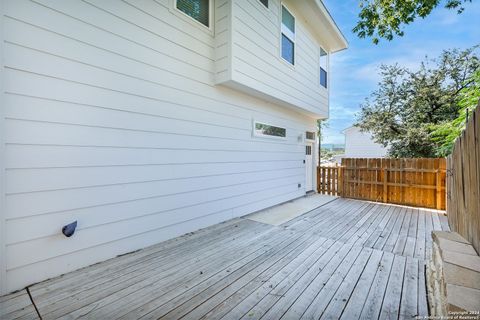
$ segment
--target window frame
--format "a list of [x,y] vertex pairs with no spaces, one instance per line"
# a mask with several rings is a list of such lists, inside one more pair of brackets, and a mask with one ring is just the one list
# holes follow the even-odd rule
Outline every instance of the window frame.
[[[275,125],[265,121],[259,120],[253,120],[252,125],[252,136],[258,138],[274,139],[279,140],[286,140],[287,138],[287,128],[279,125]],[[275,127],[277,128],[284,129],[285,131],[285,135],[284,137],[280,136],[269,135],[261,133],[256,132],[256,125],[259,124]]]
[[[297,56],[296,43],[297,21],[296,17],[291,11],[285,3],[281,2],[280,9],[280,38],[279,51],[280,59],[284,62],[289,66],[294,68],[296,64],[297,59],[296,54]],[[283,56],[282,37],[283,35],[293,43],[293,63],[285,59]],[[285,8],[288,12],[294,19],[294,33],[288,27],[284,26],[283,21],[283,8]]]
[[186,13],[177,8],[177,1],[179,0],[171,0],[172,3],[173,13],[185,21],[195,26],[202,26],[201,30],[205,31],[212,35],[213,35],[214,29],[214,4],[213,6],[214,1],[212,0],[208,0],[209,4],[209,9],[208,26],[205,25],[201,22],[192,17]]
[[[324,47],[320,46],[319,49],[319,66],[318,71],[319,69],[319,74],[318,83],[320,87],[327,89],[329,88],[329,78],[330,80],[329,73],[329,63],[330,55],[328,51],[322,48]],[[321,72],[322,68],[325,72],[326,74],[326,80],[325,87],[321,82]],[[323,69],[322,66],[322,51],[326,53],[326,69]]]
[[305,145],[305,155],[309,155],[313,157],[313,145],[310,143],[309,143]]
[[[269,9],[269,0],[258,0],[263,7],[267,9]],[[266,1],[267,4],[266,5],[262,2],[265,1]]]
[[[305,140],[309,142],[315,142],[316,140],[316,132],[312,131],[306,131],[305,134]],[[313,134],[314,138],[313,139],[309,139],[308,136],[309,133]]]

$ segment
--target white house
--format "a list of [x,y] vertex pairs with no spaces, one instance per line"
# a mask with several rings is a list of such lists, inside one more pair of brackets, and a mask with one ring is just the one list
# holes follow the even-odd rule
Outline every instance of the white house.
[[[347,44],[321,0],[25,0],[0,0],[1,37],[0,118],[0,293],[7,293],[33,283],[235,217],[240,216],[296,198],[315,188],[316,119],[328,117],[329,55],[346,48]],[[75,234],[68,238],[61,233],[62,226],[78,221]]]
[[371,134],[367,132],[362,132],[359,127],[353,126],[344,130],[343,132],[345,135],[345,154],[340,157],[349,158],[381,158],[386,156],[388,150],[381,145],[382,144],[375,143]]

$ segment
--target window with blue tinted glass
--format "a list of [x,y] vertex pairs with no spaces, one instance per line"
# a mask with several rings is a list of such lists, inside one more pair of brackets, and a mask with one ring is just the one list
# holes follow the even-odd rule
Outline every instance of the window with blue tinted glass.
[[295,33],[295,19],[291,13],[283,6],[282,7],[282,24],[286,27],[293,33]]
[[326,51],[322,48],[320,48],[320,83],[323,87],[327,88],[328,80],[328,55]]
[[285,6],[282,6],[282,13],[281,36],[281,57],[294,66],[295,60],[295,18],[288,10]]
[[287,37],[283,34],[282,35],[282,58],[284,59],[293,65],[294,63],[294,43]]
[[327,72],[325,70],[321,68],[320,71],[320,83],[323,87],[327,88]]

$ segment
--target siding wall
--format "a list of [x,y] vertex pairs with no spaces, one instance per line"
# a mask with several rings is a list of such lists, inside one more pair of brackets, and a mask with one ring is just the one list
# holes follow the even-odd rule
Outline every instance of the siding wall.
[[295,9],[294,1],[287,1],[283,2],[296,18],[295,65],[293,66],[281,58],[280,52],[281,0],[269,0],[269,8],[265,8],[258,0],[224,0],[216,20],[221,22],[221,39],[217,47],[217,83],[224,83],[231,86],[245,88],[247,92],[256,93],[271,98],[279,103],[299,108],[320,118],[328,118],[328,90],[321,86],[319,82],[319,63],[320,51],[318,43],[309,31],[301,16]]
[[4,37],[4,2],[0,0],[0,294],[6,292],[6,230],[5,221],[6,217],[5,206],[5,144],[4,140],[5,136],[5,128],[4,103],[4,76],[5,72],[3,55]]
[[229,81],[231,78],[231,54],[232,42],[230,41],[232,34],[232,26],[231,22],[232,12],[232,0],[216,0],[215,17],[215,83],[220,84]]
[[[4,103],[2,109],[5,114],[4,126],[6,181],[4,217],[6,221],[5,250],[7,279],[2,284],[3,292],[15,290],[32,283],[165,240],[184,233],[302,196],[305,192],[304,142],[298,140],[299,135],[316,127],[313,119],[269,102],[214,84],[217,62],[215,48],[218,42],[214,34],[191,22],[173,9],[173,0],[2,0],[4,7]],[[287,127],[287,140],[252,138],[253,119]],[[60,234],[61,226],[75,220],[80,222],[76,234],[68,239]],[[218,0],[215,7],[226,1]]]
[[371,134],[362,132],[357,127],[353,127],[346,130],[345,133],[346,140],[345,141],[345,153],[344,157],[349,158],[376,158],[385,157],[387,153],[387,149],[386,149],[381,145],[374,142]]

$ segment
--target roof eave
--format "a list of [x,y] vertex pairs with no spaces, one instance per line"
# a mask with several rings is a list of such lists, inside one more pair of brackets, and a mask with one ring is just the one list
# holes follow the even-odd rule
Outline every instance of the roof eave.
[[344,50],[348,48],[348,42],[344,35],[338,26],[330,13],[326,7],[321,0],[310,0],[309,2],[313,4],[313,9],[316,9],[318,17],[324,21],[325,21],[329,29],[330,41],[330,52],[333,53],[338,52]]
[[328,24],[330,27],[333,34],[333,43],[330,51],[333,53],[341,51],[347,49],[349,44],[347,40],[342,32],[334,20],[332,16],[326,7],[321,0],[311,0],[315,5],[319,12],[322,17],[327,20]]

